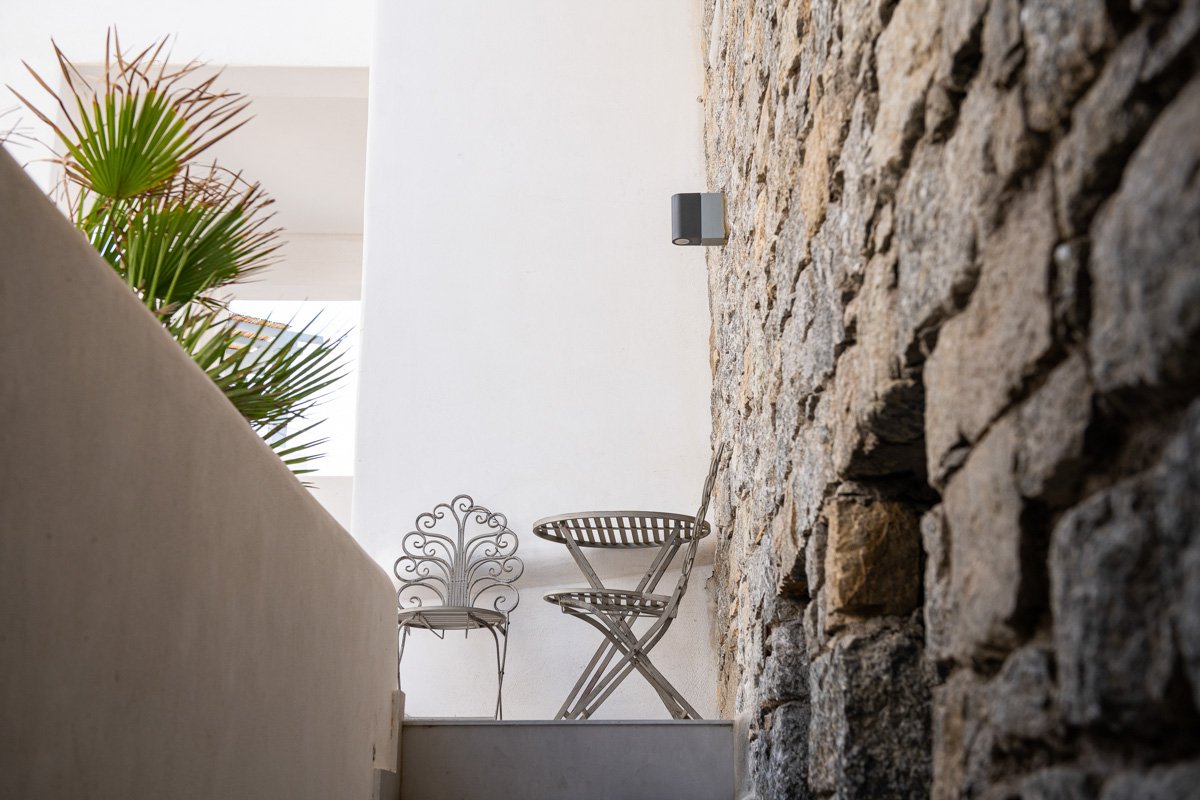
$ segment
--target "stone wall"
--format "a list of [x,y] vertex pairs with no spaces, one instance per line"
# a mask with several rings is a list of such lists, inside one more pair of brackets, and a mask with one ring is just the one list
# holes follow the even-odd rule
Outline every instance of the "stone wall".
[[829,0],[706,0],[706,146],[709,189],[726,192],[730,242],[709,251],[715,434],[732,444],[716,498],[722,711],[738,719],[748,740],[745,793],[760,797],[1178,798],[1200,785],[1200,295],[1200,3],[1195,0]]

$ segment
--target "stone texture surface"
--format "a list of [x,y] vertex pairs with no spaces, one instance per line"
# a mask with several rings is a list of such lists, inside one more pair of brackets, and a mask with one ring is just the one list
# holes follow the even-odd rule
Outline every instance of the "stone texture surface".
[[908,798],[928,794],[930,721],[926,709],[928,705],[928,686],[922,665],[920,628],[908,624],[849,635],[811,665],[813,708],[809,736],[809,772],[814,791],[834,797]]
[[925,365],[927,453],[932,475],[938,483],[947,470],[947,455],[956,445],[974,443],[985,429],[1011,404],[1053,346],[1051,307],[1049,296],[1052,255],[1056,234],[1049,177],[1044,176],[1033,191],[1016,200],[1003,227],[987,241],[981,253],[982,271],[977,288],[965,310],[942,326],[937,347]]
[[714,509],[720,540],[716,569],[722,713],[749,721],[745,797],[1094,798],[1129,787],[1175,786],[1159,770],[1194,762],[1200,751],[1200,475],[1200,411],[1188,410],[1200,388],[1200,198],[1200,0],[1111,2],[1100,0],[706,0],[704,103],[708,189],[726,193],[730,242],[707,252],[711,304],[714,432],[731,446]]
[[917,607],[921,583],[920,564],[921,556],[918,520],[910,504],[876,499],[850,499],[836,498],[827,509],[828,529],[824,572],[827,586],[826,596],[826,629],[840,626],[851,620],[882,615],[907,615]]
[[[1200,483],[1196,446],[1200,441],[1200,403],[1195,403],[1165,450],[1163,461],[1154,469],[1099,492],[1064,515],[1054,532],[1050,555],[1055,641],[1064,714],[1070,723],[1102,727],[1117,732],[1139,730],[1147,734],[1161,734],[1165,725],[1188,725],[1188,700],[1195,701],[1197,619],[1200,615],[1196,585],[1200,578],[1196,569],[1200,522],[1200,504],[1194,491]],[[1182,685],[1176,672],[1181,664],[1188,678]],[[1179,697],[1187,683],[1192,687],[1192,697]]]
[[1100,796],[1100,800],[1197,800],[1200,796],[1200,762],[1193,762],[1158,768],[1141,773],[1126,773],[1118,775],[1106,783]]
[[1164,701],[1172,664],[1170,625],[1162,582],[1162,555],[1155,536],[1152,516],[1141,514],[1141,507],[1154,504],[1154,486],[1148,481],[1135,479],[1101,492],[1067,514],[1055,530],[1050,559],[1056,643],[1064,708],[1069,722],[1082,725],[1099,724],[1125,729]]
[[1089,349],[1098,388],[1105,391],[1120,389],[1161,391],[1179,384],[1192,386],[1200,374],[1200,362],[1194,357],[1200,341],[1200,269],[1196,268],[1200,242],[1200,149],[1195,146],[1196,132],[1200,124],[1200,80],[1193,80],[1160,116],[1126,166],[1119,189],[1094,222],[1092,270],[1093,292],[1092,326]]
[[1167,448],[1158,476],[1159,494],[1155,517],[1156,526],[1164,548],[1164,592],[1170,604],[1173,639],[1177,646],[1192,690],[1195,707],[1200,709],[1200,521],[1200,460],[1196,455],[1200,450],[1200,404],[1193,403],[1178,435]]
[[957,618],[956,599],[952,592],[950,552],[951,544],[942,507],[938,506],[925,513],[921,520],[922,547],[925,555],[924,596],[923,610],[926,638],[926,653],[928,658],[935,662],[944,662],[953,659],[953,630]]
[[1036,607],[1044,593],[1044,568],[1026,557],[1032,535],[1022,527],[1022,518],[1025,506],[1014,473],[1018,443],[1018,428],[1012,415],[998,422],[971,452],[964,466],[953,477],[945,491],[943,509],[949,533],[950,567],[949,592],[956,602],[950,634],[950,652],[963,663],[1001,657],[1020,640],[1032,607]]
[[1093,416],[1091,411],[1092,393],[1086,360],[1076,352],[1047,375],[1044,383],[1017,412],[1016,421],[1019,433],[1017,443],[1015,468],[1018,488],[1023,497],[1036,499],[1051,505],[1067,504],[1077,493],[1085,468],[1084,457],[1085,437]]
[[1022,34],[1027,52],[1025,69],[1022,83],[1032,126],[1037,130],[1048,131],[1058,124],[1079,94],[1095,77],[1100,54],[1110,45],[1114,36],[1103,0],[1052,0],[1023,6],[1020,16]]
[[1019,797],[1023,800],[1094,800],[1096,794],[1091,788],[1088,776],[1085,772],[1077,769],[1057,767],[1035,772],[1021,782]]

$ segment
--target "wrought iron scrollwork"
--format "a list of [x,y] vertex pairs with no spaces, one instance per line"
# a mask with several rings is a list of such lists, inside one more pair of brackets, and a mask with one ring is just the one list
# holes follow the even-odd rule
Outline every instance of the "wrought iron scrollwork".
[[415,529],[402,536],[401,545],[404,554],[395,562],[394,573],[401,583],[397,596],[401,609],[417,608],[435,600],[443,606],[482,607],[483,602],[506,615],[516,608],[520,596],[512,584],[523,574],[523,562],[515,555],[519,544],[517,535],[509,529],[504,515],[475,504],[470,496],[463,494],[416,517]]

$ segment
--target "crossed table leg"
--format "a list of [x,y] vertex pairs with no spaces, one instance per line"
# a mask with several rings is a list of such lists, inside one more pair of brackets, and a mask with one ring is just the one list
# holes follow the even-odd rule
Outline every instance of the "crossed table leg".
[[[662,548],[635,591],[607,590],[575,542],[568,538],[565,543],[595,591],[548,595],[547,599],[560,605],[564,612],[583,620],[600,631],[607,641],[600,645],[557,714],[558,719],[588,719],[635,668],[654,689],[674,719],[700,719],[700,715],[650,661],[648,654],[665,633],[675,615],[675,606],[665,602],[666,598],[647,593],[662,576],[680,543],[674,542]],[[631,622],[641,615],[657,617],[652,625],[639,637],[633,631]],[[599,598],[622,598],[631,604],[623,607],[618,603],[603,608],[587,599],[592,596]]]
[[[584,620],[600,631],[608,640],[600,645],[558,713],[556,719],[588,719],[634,669],[638,670],[656,692],[674,719],[700,719],[701,715],[693,708],[650,661],[647,654],[662,636],[668,626],[655,624],[640,638],[635,637],[629,624],[624,617],[610,617],[595,607],[579,609],[563,606],[567,613]],[[608,666],[617,653],[622,654],[615,664]]]

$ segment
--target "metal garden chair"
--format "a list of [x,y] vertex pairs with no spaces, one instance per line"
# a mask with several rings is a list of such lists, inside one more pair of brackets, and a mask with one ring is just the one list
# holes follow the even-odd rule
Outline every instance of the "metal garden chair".
[[[605,638],[559,710],[556,719],[588,719],[632,671],[637,670],[654,689],[674,719],[700,719],[700,715],[650,661],[649,653],[671,626],[687,588],[699,541],[711,531],[704,520],[724,446],[719,446],[712,460],[697,513],[693,516],[659,512],[620,511],[575,513],[545,518],[534,523],[534,533],[540,537],[566,545],[591,586],[547,594],[544,599],[598,629]],[[582,548],[658,548],[648,570],[633,590],[605,587],[583,553]],[[654,592],[680,551],[680,575],[669,595]],[[633,630],[633,623],[645,617],[654,621],[639,635]]]
[[[502,695],[510,614],[518,605],[520,595],[513,584],[523,573],[523,563],[517,556],[518,536],[508,528],[505,516],[475,504],[470,496],[463,494],[416,517],[415,528],[403,536],[401,544],[404,554],[395,562],[394,573],[402,585],[397,593],[399,638],[397,670],[398,685],[407,636],[412,629],[426,629],[443,639],[446,631],[488,630],[495,642],[498,679],[495,719],[503,719]],[[437,600],[437,605],[424,604]]]

